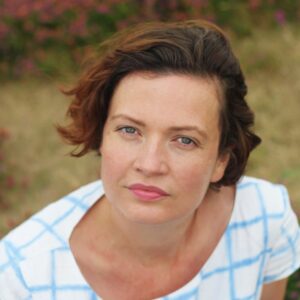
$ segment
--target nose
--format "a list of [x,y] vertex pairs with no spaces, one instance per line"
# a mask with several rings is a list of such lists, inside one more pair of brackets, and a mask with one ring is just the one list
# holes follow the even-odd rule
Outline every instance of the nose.
[[156,141],[150,140],[144,142],[140,147],[138,154],[134,162],[134,169],[139,172],[146,176],[154,176],[166,174],[168,171],[169,167],[168,167],[166,150],[160,141]]

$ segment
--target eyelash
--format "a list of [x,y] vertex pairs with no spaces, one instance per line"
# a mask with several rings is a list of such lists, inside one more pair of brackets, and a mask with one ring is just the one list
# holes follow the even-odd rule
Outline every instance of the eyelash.
[[[131,126],[124,126],[117,128],[116,132],[117,131],[118,131],[124,134],[129,135],[135,135],[137,133],[137,129]],[[132,130],[133,128],[134,132],[129,132],[125,130],[130,129]]]
[[[185,136],[178,136],[173,140],[179,143],[181,147],[189,148],[193,147],[198,146],[198,143],[193,139],[189,137]],[[135,127],[131,126],[121,126],[116,129],[116,131],[120,132],[124,135],[131,137],[136,135],[139,133],[137,129]],[[188,139],[188,143],[184,143],[183,141],[185,140],[186,142]]]
[[[198,145],[198,143],[196,141],[189,137],[184,136],[180,136],[175,139],[175,141],[177,141],[181,144],[179,145],[186,148],[197,147]],[[184,143],[183,140],[188,140],[188,143]]]

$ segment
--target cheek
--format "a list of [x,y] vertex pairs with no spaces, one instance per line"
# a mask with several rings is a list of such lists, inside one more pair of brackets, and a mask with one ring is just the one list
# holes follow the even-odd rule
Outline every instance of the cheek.
[[193,190],[201,185],[203,179],[198,169],[193,166],[189,168],[187,165],[185,168],[181,168],[181,170],[177,170],[173,173],[176,178],[176,185],[178,186],[179,190],[186,191],[184,192]]
[[201,172],[199,169],[193,168],[184,172],[180,173],[180,174],[177,181],[179,181],[181,186],[186,188],[184,189],[187,190],[194,190],[201,189],[201,186],[205,186],[208,181],[209,183],[209,177],[205,172]]
[[206,157],[206,159],[200,160],[186,161],[182,164],[177,163],[176,168],[173,173],[176,177],[176,183],[179,189],[187,193],[191,192],[192,193],[198,194],[203,196],[210,184],[212,178],[213,170],[214,172],[215,161],[210,159]]
[[101,150],[101,156],[102,154],[101,161],[101,177],[104,178],[111,177],[115,177],[114,174],[119,172],[117,171],[121,169],[122,169],[122,164],[124,160],[120,158],[121,153],[115,148],[110,149],[104,146]]
[[126,148],[119,145],[112,139],[105,139],[100,149],[101,153],[101,178],[105,180],[106,179],[111,181],[113,178],[116,179],[119,177],[124,175],[124,171],[129,168],[131,159],[130,152],[126,150]]
[[182,174],[176,178],[176,189],[174,195],[176,195],[176,199],[175,203],[177,203],[177,208],[183,211],[188,212],[192,212],[199,207],[204,198],[209,187],[209,181],[207,177],[203,174],[198,172],[200,170],[192,170]]

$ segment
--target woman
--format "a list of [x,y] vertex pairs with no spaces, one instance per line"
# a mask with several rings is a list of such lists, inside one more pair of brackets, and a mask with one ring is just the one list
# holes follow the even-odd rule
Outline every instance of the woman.
[[177,23],[160,23],[141,25],[117,35],[103,45],[102,55],[79,81],[75,88],[66,93],[74,97],[68,111],[71,121],[69,126],[57,128],[61,135],[70,143],[80,147],[73,152],[73,156],[81,156],[91,150],[99,151],[101,158],[101,181],[97,181],[81,188],[44,209],[5,237],[0,244],[0,300],[25,299],[138,299],[249,299],[278,300],[284,298],[287,277],[299,267],[300,261],[299,229],[296,217],[291,208],[285,188],[259,179],[242,177],[249,154],[261,141],[251,130],[254,117],[245,100],[247,90],[240,67],[223,32],[216,26],[200,21]]

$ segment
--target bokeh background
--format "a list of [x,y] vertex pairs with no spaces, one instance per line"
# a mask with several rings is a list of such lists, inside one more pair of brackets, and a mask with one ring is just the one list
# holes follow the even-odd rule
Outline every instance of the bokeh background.
[[[288,188],[295,211],[300,217],[300,121],[300,1],[294,0],[132,0],[125,1],[113,0],[0,0],[0,237],[42,207],[83,184],[96,179],[99,175],[100,159],[94,152],[80,159],[68,157],[71,147],[63,144],[53,128],[55,124],[64,122],[66,108],[70,100],[63,96],[59,89],[72,86],[87,63],[88,59],[97,49],[101,41],[117,31],[139,22],[158,20],[164,21],[203,18],[219,24],[228,33],[246,76],[249,88],[248,102],[256,113],[256,130],[263,140],[263,144],[252,154],[246,174],[257,176],[285,184]],[[291,279],[286,299],[300,299],[300,275],[298,271]]]

